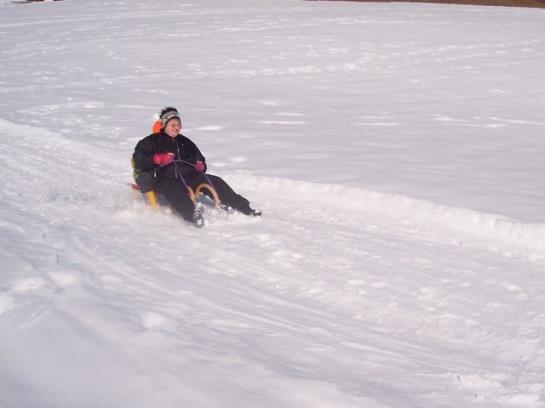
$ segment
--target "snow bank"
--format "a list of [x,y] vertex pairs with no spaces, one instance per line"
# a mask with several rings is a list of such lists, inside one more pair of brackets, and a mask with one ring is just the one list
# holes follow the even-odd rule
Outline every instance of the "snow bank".
[[313,183],[288,179],[246,176],[239,176],[235,183],[254,190],[273,190],[282,195],[297,196],[315,201],[316,206],[335,206],[341,203],[344,208],[350,211],[366,211],[376,213],[383,217],[414,222],[423,227],[436,228],[444,228],[491,240],[501,244],[532,251],[545,252],[545,223],[528,224],[500,215],[480,212],[471,209],[455,207],[399,195],[380,193],[358,188],[353,188],[340,185]]

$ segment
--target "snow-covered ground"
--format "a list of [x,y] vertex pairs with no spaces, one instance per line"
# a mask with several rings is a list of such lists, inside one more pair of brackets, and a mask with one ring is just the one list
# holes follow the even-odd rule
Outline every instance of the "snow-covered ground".
[[[109,1],[67,0],[20,5],[5,2],[0,8],[0,259],[0,408],[120,407],[545,407],[545,75],[545,10],[421,4],[317,2],[289,0]],[[207,157],[210,172],[221,176],[265,213],[261,219],[212,214],[207,227],[197,231],[164,210],[154,212],[125,185],[132,180],[129,161],[135,143],[148,133],[155,113],[166,104],[178,106],[184,119],[184,134],[196,142]]]

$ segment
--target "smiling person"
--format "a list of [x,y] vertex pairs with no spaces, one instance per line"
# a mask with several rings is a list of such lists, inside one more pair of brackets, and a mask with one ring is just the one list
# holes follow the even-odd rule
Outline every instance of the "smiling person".
[[261,212],[251,208],[248,200],[235,192],[222,178],[206,173],[207,167],[205,158],[195,144],[189,139],[180,133],[182,126],[181,118],[177,109],[173,107],[167,107],[162,110],[160,115],[161,127],[159,131],[148,136],[138,142],[134,150],[133,159],[137,183],[143,193],[154,191],[164,196],[173,209],[186,220],[193,223],[197,226],[203,226],[202,211],[198,210],[188,194],[188,186],[194,191],[198,186],[204,183],[213,186],[223,206],[230,207],[244,214],[251,216],[260,216]]

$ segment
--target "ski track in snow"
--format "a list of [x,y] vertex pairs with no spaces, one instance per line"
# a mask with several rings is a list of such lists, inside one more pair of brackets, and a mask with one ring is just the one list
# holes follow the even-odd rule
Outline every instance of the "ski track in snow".
[[[372,4],[363,5],[266,1],[258,6],[239,0],[220,7],[211,0],[197,3],[161,0],[161,6],[140,1],[136,12],[125,2],[65,2],[1,7],[11,18],[0,17],[1,47],[0,78],[0,157],[3,185],[0,195],[0,255],[3,260],[0,284],[0,406],[13,407],[207,407],[232,406],[287,407],[545,407],[544,283],[545,225],[540,214],[543,191],[542,136],[545,124],[535,104],[545,102],[543,84],[535,80],[531,91],[503,77],[542,77],[543,36],[532,29],[544,19],[535,11],[496,9],[488,21],[480,8]],[[261,220],[211,213],[206,229],[191,229],[164,208],[155,213],[127,188],[130,151],[152,121],[149,113],[184,93],[184,132],[202,146],[212,169],[265,212]],[[182,60],[157,62],[156,49],[164,53],[190,40],[200,45],[186,48]],[[467,37],[448,34],[457,16]],[[492,36],[479,29],[483,22],[499,31]],[[28,15],[31,6],[43,14]],[[431,40],[424,26],[439,38]]]

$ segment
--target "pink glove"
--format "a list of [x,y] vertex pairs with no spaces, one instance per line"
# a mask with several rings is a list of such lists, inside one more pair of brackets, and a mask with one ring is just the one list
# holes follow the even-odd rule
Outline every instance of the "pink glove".
[[173,162],[175,155],[174,153],[169,152],[167,153],[157,153],[153,155],[153,163],[160,166],[164,166],[169,164]]
[[196,161],[194,167],[196,171],[200,171],[201,172],[205,170],[205,166],[203,162],[199,160],[200,161]]

